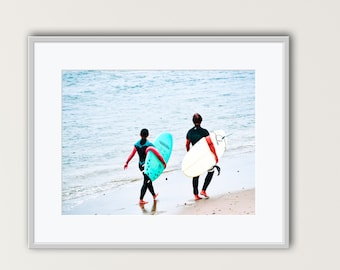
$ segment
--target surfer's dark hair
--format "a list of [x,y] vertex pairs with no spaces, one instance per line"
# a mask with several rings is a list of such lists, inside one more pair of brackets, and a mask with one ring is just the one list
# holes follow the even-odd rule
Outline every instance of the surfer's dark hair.
[[192,120],[195,125],[197,124],[201,124],[202,120],[202,118],[200,114],[196,113],[193,115],[193,119]]
[[146,130],[145,128],[140,131],[140,136],[143,138],[145,138],[149,136],[149,132],[147,128]]

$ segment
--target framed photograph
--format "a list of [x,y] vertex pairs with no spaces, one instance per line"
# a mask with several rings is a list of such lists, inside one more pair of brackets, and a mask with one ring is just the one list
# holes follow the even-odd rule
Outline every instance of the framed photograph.
[[289,36],[29,36],[28,44],[28,248],[271,248],[289,248]]

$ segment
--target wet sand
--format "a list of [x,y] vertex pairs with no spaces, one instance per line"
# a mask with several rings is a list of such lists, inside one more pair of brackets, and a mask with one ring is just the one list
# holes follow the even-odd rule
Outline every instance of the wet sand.
[[[221,168],[221,174],[218,176],[216,171],[207,192],[210,198],[195,201],[192,192],[192,179],[185,176],[181,171],[164,172],[157,180],[153,182],[154,189],[159,195],[155,202],[148,190],[144,198],[148,203],[144,205],[139,205],[139,195],[142,182],[141,180],[123,186],[118,189],[103,193],[95,197],[88,199],[73,209],[69,214],[72,215],[251,215],[255,214],[255,196],[254,163],[253,156],[244,156],[236,159],[225,159],[219,164]],[[205,175],[201,175],[199,182],[199,189],[203,184]]]

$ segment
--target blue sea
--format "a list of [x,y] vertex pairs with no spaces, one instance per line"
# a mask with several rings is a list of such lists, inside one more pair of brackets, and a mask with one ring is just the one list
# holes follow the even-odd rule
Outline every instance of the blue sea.
[[130,162],[128,170],[124,171],[123,166],[135,143],[140,138],[139,133],[142,128],[147,128],[150,133],[149,139],[151,143],[160,132],[169,132],[173,135],[174,147],[166,171],[180,171],[181,162],[186,152],[185,147],[186,133],[192,126],[192,115],[197,112],[203,116],[202,126],[210,131],[222,129],[227,133],[229,146],[223,158],[237,157],[255,152],[255,71],[251,70],[63,70],[62,75],[62,211],[64,215],[87,200],[105,192],[112,191],[134,181],[141,181],[142,177],[137,165],[138,155]]

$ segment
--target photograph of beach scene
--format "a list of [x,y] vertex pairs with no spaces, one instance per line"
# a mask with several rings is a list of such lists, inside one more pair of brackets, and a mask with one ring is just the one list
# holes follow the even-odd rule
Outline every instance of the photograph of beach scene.
[[[62,70],[62,79],[62,215],[255,215],[255,123],[255,70]],[[216,171],[206,192],[210,197],[195,201],[193,193],[192,178],[185,176],[181,169],[181,164],[186,152],[186,134],[194,125],[192,121],[194,113],[199,113],[203,118],[201,126],[209,131],[222,130],[226,133],[228,145],[218,164],[221,170],[219,176]],[[148,190],[143,199],[149,203],[140,205],[138,200],[144,177],[138,167],[137,153],[130,162],[126,171],[124,165],[135,144],[140,138],[140,131],[144,128],[149,130],[148,140],[152,143],[159,133],[168,132],[173,136],[173,149],[165,170],[152,184],[158,195],[155,201]],[[201,191],[206,173],[199,177],[199,188]]]

